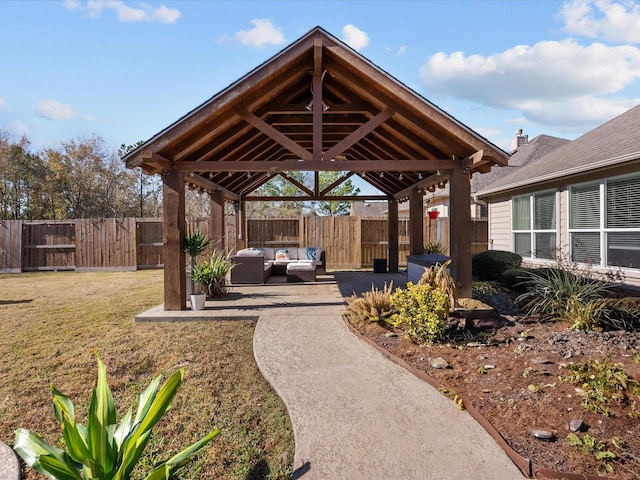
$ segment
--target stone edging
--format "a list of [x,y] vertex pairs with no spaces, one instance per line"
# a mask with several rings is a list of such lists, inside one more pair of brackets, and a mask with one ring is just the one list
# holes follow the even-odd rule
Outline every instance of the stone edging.
[[[609,477],[605,477],[583,474],[561,472],[541,466],[535,463],[530,459],[524,457],[514,450],[494,426],[472,405],[465,404],[464,408],[489,434],[505,452],[508,456],[527,478],[543,478],[567,480],[613,480]],[[386,358],[407,370],[414,375],[437,389],[443,387],[437,380],[426,373],[413,367],[400,358],[394,355],[367,337],[363,335],[351,324],[347,318],[343,314],[342,319],[352,333],[379,352]]]

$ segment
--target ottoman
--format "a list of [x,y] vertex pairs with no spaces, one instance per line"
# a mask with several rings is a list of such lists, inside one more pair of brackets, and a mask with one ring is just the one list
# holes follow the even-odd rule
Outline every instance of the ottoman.
[[287,283],[302,282],[314,282],[316,278],[315,266],[310,262],[298,262],[294,263],[287,264]]

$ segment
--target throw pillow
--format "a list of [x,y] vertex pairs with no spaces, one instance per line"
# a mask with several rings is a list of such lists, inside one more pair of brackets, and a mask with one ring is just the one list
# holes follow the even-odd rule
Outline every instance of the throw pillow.
[[314,247],[307,247],[306,252],[306,259],[314,261],[318,260],[317,258],[317,254],[318,248]]
[[276,260],[290,260],[289,255],[288,249],[278,249],[277,248],[275,258],[276,256]]

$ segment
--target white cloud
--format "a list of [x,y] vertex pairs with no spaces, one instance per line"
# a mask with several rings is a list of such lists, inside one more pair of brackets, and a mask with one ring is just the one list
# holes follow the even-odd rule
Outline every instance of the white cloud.
[[266,19],[255,19],[250,22],[254,26],[250,30],[238,31],[235,35],[236,40],[243,45],[259,48],[263,47],[268,44],[279,45],[285,43],[285,39],[280,29],[274,26],[270,20]]
[[487,106],[520,110],[525,117],[549,124],[559,125],[567,119],[577,119],[593,124],[593,120],[603,121],[620,113],[623,105],[634,106],[634,99],[610,100],[603,98],[619,92],[640,78],[640,49],[632,46],[620,46],[610,47],[597,43],[587,46],[583,46],[570,39],[559,42],[541,42],[532,46],[521,45],[491,56],[469,55],[459,52],[448,54],[441,52],[431,56],[421,68],[420,75],[429,95],[430,91],[449,96],[473,101]]
[[404,46],[399,47],[396,52],[395,54],[397,58],[398,57],[401,56],[405,54],[407,50],[407,46],[406,45],[402,45]]
[[81,119],[91,121],[95,120],[95,117],[88,115],[79,115],[72,106],[52,99],[44,99],[40,100],[35,110],[38,115],[47,119],[57,121]]
[[640,4],[633,2],[618,3],[607,0],[573,0],[564,3],[558,15],[565,24],[563,30],[569,33],[620,43],[640,43]]
[[64,5],[68,10],[85,12],[91,18],[98,18],[105,10],[110,10],[115,13],[119,21],[124,23],[135,22],[144,22],[173,23],[179,19],[182,13],[177,9],[171,9],[162,4],[156,8],[143,3],[138,4],[136,8],[127,5],[121,0],[88,0],[84,3],[78,0],[65,0]]
[[9,106],[5,99],[1,97],[0,98],[0,111],[5,110],[9,110]]
[[342,32],[342,38],[345,43],[355,50],[360,50],[368,46],[369,42],[369,38],[368,34],[361,30],[357,27],[351,24],[348,24],[343,27]]

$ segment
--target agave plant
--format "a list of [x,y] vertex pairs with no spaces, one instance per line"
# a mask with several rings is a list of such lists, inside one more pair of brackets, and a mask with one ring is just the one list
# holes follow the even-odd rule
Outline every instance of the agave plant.
[[[106,381],[106,368],[98,357],[98,380],[91,397],[86,426],[76,422],[73,404],[70,399],[52,386],[54,413],[63,430],[64,440],[68,453],[43,441],[39,436],[25,429],[16,429],[14,449],[28,466],[54,480],[128,480],[141,457],[151,434],[151,430],[169,408],[183,379],[183,370],[176,371],[160,388],[160,375],[154,379],[140,396],[135,418],[131,407],[118,425],[116,421],[116,412],[112,394]],[[199,441],[167,460],[159,464],[146,476],[144,480],[168,480],[176,471],[190,462],[190,456],[211,441],[221,431],[216,429]]]

